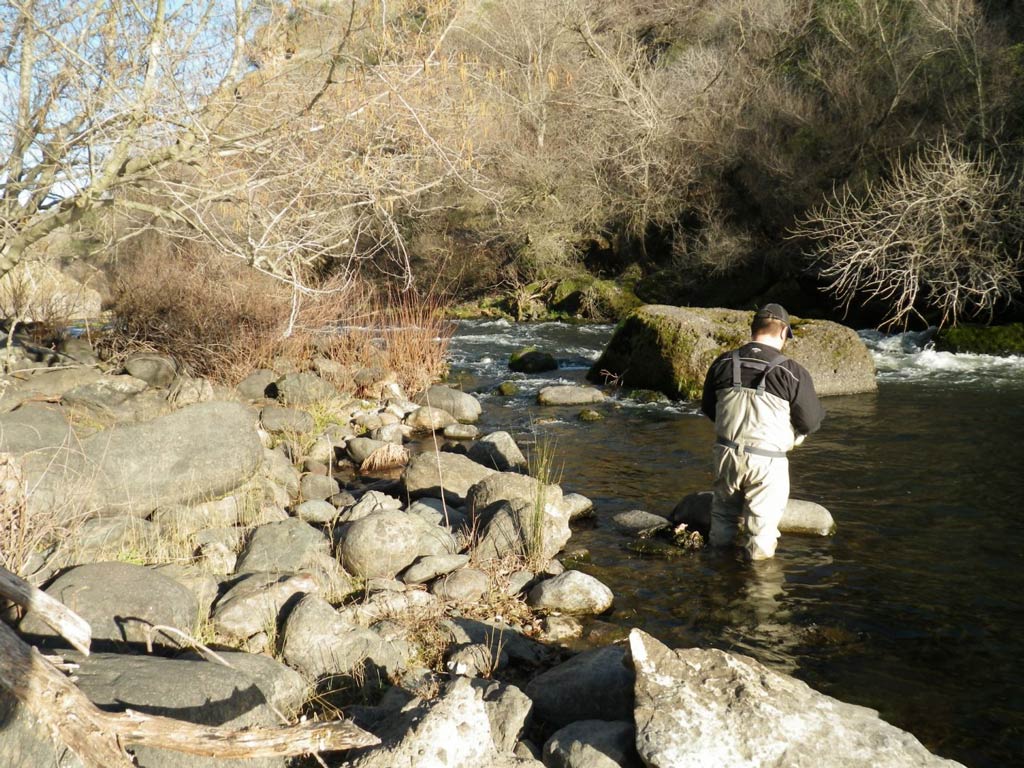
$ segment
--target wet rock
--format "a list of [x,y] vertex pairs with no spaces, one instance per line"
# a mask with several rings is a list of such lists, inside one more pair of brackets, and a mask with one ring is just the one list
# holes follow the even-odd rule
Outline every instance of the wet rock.
[[496,391],[498,394],[504,397],[513,397],[519,394],[520,390],[519,386],[514,381],[504,381],[499,384]]
[[629,535],[645,537],[652,535],[657,532],[668,528],[670,524],[666,518],[641,510],[631,510],[615,514],[612,519],[615,526],[618,530]]
[[560,406],[571,405],[584,405],[601,402],[606,399],[606,395],[598,389],[591,387],[568,385],[557,385],[541,388],[536,401],[542,405],[556,405]]
[[600,412],[593,409],[582,409],[578,415],[578,419],[582,422],[588,423],[600,421],[606,417]]
[[511,355],[509,361],[509,368],[513,371],[525,373],[537,373],[558,369],[558,363],[550,353],[540,351],[535,347],[527,347],[518,350]]
[[[65,571],[45,591],[75,611],[91,625],[93,641],[110,641],[117,644],[131,643],[144,644],[148,638],[147,627],[154,625],[166,625],[190,632],[197,618],[198,602],[194,593],[174,580],[143,566],[116,562],[83,564]],[[62,646],[64,642],[57,637],[55,632],[30,609],[18,627],[22,633],[50,639],[54,645]],[[156,632],[153,636],[153,643],[175,648],[181,644],[175,635]]]
[[534,702],[535,714],[553,725],[562,726],[581,720],[594,719],[620,721],[627,721],[633,718],[635,674],[627,660],[626,649],[621,646],[609,646],[578,654],[567,661],[536,677],[527,685],[525,692]]
[[645,768],[635,747],[635,727],[631,721],[584,720],[575,722],[560,729],[546,742],[543,749],[544,761],[547,768]]
[[609,609],[613,601],[613,595],[610,589],[594,577],[576,570],[569,570],[557,576],[539,583],[529,592],[528,603],[534,608],[550,612],[558,612],[576,615],[598,615]]
[[484,466],[491,467],[500,472],[525,472],[527,468],[527,460],[518,445],[509,433],[504,431],[498,431],[489,434],[480,439],[470,447],[468,454],[469,458]]
[[[830,512],[824,507],[813,502],[790,498],[779,524],[780,532],[787,533],[826,536],[835,533],[835,522]],[[713,494],[711,490],[687,495],[682,499],[669,516],[669,521],[674,525],[685,523],[689,529],[699,531],[706,539],[710,523],[710,513]]]
[[751,658],[714,649],[671,649],[636,628],[630,632],[630,649],[636,673],[636,706],[637,748],[646,765],[655,768],[703,768],[712,759],[716,765],[751,766],[783,765],[794,768],[816,768],[820,766],[876,766],[888,768],[959,765],[931,755],[913,736],[881,720],[874,710],[847,704],[817,692],[795,678],[772,671]]
[[419,403],[441,409],[449,413],[460,422],[469,423],[477,421],[481,412],[481,406],[478,400],[470,394],[442,385],[434,385],[427,389],[418,399]]
[[478,428],[471,424],[454,423],[444,427],[443,434],[445,438],[453,440],[471,440],[476,438],[479,433]]
[[564,511],[568,514],[570,521],[589,516],[593,511],[594,506],[592,500],[578,493],[570,493],[563,496],[562,504]]

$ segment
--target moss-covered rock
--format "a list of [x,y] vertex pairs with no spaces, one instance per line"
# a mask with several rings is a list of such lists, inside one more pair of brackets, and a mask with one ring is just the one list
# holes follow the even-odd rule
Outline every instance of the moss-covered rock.
[[[724,309],[708,309],[647,305],[632,312],[619,325],[604,352],[590,370],[588,377],[594,381],[616,380],[629,386],[658,390],[675,399],[696,399],[700,397],[705,375],[711,362],[724,351],[740,346],[749,339],[750,312]],[[830,321],[804,320],[793,317],[794,339],[786,346],[785,354],[804,365],[812,375],[819,395],[849,394],[874,391],[876,387],[874,363],[867,348],[852,329]]]
[[519,394],[520,390],[519,386],[515,382],[509,381],[502,381],[496,389],[497,394],[504,397],[513,397]]
[[528,347],[517,350],[510,356],[509,365],[510,369],[517,372],[532,373],[542,372],[557,369],[557,362],[550,353],[540,351],[535,347]]
[[1024,323],[1014,323],[1009,325],[991,326],[974,326],[968,325],[940,330],[935,337],[936,348],[943,351],[995,355],[1024,355]]
[[592,321],[617,321],[642,304],[630,288],[610,280],[603,280],[586,275],[566,278],[558,282],[551,291],[549,303],[553,311]]

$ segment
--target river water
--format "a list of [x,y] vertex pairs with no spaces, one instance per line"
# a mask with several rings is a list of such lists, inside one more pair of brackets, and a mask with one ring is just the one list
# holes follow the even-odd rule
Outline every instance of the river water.
[[[932,751],[976,768],[1024,764],[1024,454],[1024,359],[936,353],[917,335],[861,334],[875,356],[879,383],[877,394],[827,398],[825,424],[791,458],[792,496],[825,504],[837,519],[837,534],[827,538],[783,535],[774,561],[743,565],[735,557],[703,551],[668,560],[637,556],[610,522],[614,513],[636,508],[666,515],[686,493],[710,489],[711,423],[697,413],[696,403],[636,404],[623,392],[598,408],[607,418],[587,424],[576,419],[580,408],[534,406],[538,388],[551,383],[579,383],[611,335],[611,325],[513,324],[498,320],[461,323],[451,346],[452,367],[468,391],[489,392],[502,380],[518,380],[522,392],[511,399],[483,393],[482,429],[507,429],[526,445],[538,439],[554,442],[564,490],[585,494],[595,502],[595,518],[576,526],[569,548],[586,547],[591,558],[578,566],[608,584],[617,598],[607,622],[642,628],[674,647],[711,646],[744,653],[842,700],[876,708],[886,720],[913,733]],[[511,351],[532,343],[559,359],[559,371],[529,376],[510,374],[506,364]]]

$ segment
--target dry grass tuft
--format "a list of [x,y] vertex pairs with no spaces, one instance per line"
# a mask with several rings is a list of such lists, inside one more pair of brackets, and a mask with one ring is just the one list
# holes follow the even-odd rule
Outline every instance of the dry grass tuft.
[[390,443],[374,451],[366,458],[360,466],[360,473],[371,473],[376,471],[404,466],[409,461],[409,451],[401,445]]

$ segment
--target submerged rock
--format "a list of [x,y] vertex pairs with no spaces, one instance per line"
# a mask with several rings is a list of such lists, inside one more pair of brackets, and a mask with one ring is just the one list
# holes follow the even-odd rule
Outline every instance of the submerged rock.
[[[593,381],[602,381],[609,375],[619,377],[625,385],[658,390],[675,399],[699,399],[704,378],[711,363],[719,354],[749,341],[751,313],[735,310],[646,305],[632,312],[619,326],[603,353],[591,368],[588,377]],[[877,389],[874,363],[865,345],[852,329],[830,321],[792,318],[794,337],[784,350],[785,354],[805,366],[812,375],[817,393],[821,396],[872,392]]]
[[[778,527],[782,533],[828,536],[835,532],[836,526],[831,513],[823,506],[814,502],[790,498]],[[709,530],[712,495],[711,491],[688,494],[682,499],[669,516],[669,520],[673,525],[686,524],[688,529],[697,531],[706,538]]]

